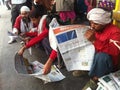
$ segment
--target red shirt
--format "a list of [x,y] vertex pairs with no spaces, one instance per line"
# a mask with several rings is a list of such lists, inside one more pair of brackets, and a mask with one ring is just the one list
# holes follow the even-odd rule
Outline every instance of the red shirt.
[[54,50],[53,49],[50,55],[50,58],[54,61],[57,56],[57,52]]
[[[117,41],[119,41],[120,42],[120,29],[115,26],[111,24],[108,24],[103,31],[103,32],[100,33],[96,32],[95,35],[96,39],[94,43],[95,48],[97,52],[104,52],[112,56],[113,64],[116,65],[118,64],[118,55],[120,54],[120,50],[112,43],[110,43],[110,39]],[[120,44],[120,43],[118,43],[119,46]]]
[[16,29],[20,30],[20,26],[22,17],[20,14],[16,19],[15,21],[14,28],[18,28]]
[[26,44],[26,48],[28,48],[34,45],[42,40],[46,37],[48,36],[48,32],[49,32],[47,28],[45,28],[44,31],[43,31],[37,36],[33,38]]
[[[41,33],[35,32],[29,33],[31,32],[27,33],[26,34],[30,36],[36,36],[30,40],[26,45],[26,48],[28,48],[36,44],[42,40],[49,35],[48,34],[49,31],[46,27],[46,18],[43,22],[42,26],[42,30]],[[40,28],[38,24],[37,29],[39,29]],[[39,21],[39,23],[40,23],[40,22]]]

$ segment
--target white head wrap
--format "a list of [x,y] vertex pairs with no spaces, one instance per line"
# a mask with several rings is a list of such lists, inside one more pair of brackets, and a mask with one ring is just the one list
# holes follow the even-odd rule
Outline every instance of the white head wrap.
[[110,23],[112,19],[111,18],[111,12],[106,11],[101,8],[95,8],[91,10],[90,10],[87,15],[88,20],[92,20],[95,24],[96,23],[104,25]]
[[22,12],[27,11],[25,12],[30,12],[30,9],[26,6],[22,6],[20,10],[20,12]]

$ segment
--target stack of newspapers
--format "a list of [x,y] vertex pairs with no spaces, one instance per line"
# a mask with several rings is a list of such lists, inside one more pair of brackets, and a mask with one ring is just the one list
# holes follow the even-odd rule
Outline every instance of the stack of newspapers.
[[120,90],[120,70],[118,71],[117,71],[113,73],[106,75],[100,78],[99,79],[98,86],[96,90]]

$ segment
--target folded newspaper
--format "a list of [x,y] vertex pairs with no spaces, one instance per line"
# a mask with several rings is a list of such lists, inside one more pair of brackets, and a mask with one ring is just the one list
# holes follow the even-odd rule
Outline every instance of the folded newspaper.
[[106,75],[100,78],[99,79],[98,86],[97,90],[120,90],[120,70],[118,71],[117,71],[113,73]]
[[43,66],[45,66],[41,63],[37,61],[31,62],[29,63],[27,59],[20,55],[19,56],[16,52],[15,59],[15,68],[18,73],[21,74],[32,76],[40,79],[44,81],[45,83],[50,82],[54,82],[59,81],[64,79],[65,77],[55,65],[52,66],[51,71],[49,74],[45,75],[43,75]]

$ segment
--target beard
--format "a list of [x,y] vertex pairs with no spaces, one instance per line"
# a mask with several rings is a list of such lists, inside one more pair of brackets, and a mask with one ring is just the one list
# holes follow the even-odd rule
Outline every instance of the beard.
[[24,23],[29,23],[30,22],[30,18],[28,17],[23,17],[22,19]]

